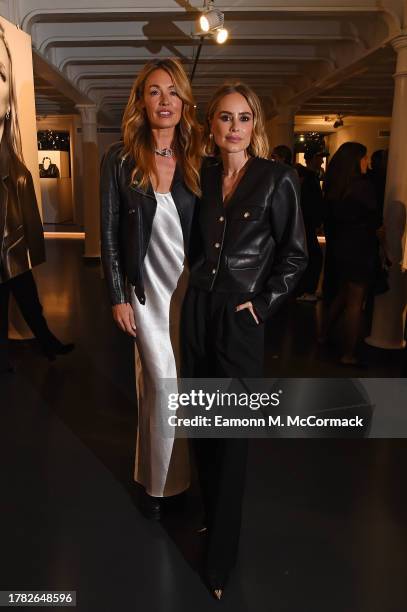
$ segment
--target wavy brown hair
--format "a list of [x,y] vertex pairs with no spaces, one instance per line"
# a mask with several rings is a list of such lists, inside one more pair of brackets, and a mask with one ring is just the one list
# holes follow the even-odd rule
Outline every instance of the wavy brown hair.
[[169,58],[149,61],[134,81],[128,102],[123,116],[122,127],[124,142],[124,154],[135,162],[131,178],[133,182],[137,174],[140,178],[140,185],[144,190],[148,186],[151,174],[158,179],[154,151],[155,145],[152,133],[143,102],[145,83],[150,74],[159,69],[165,70],[172,79],[177,94],[183,103],[181,119],[175,130],[174,147],[177,159],[183,171],[184,180],[188,188],[197,195],[201,195],[199,173],[201,162],[201,131],[195,115],[194,101],[189,80],[182,65],[177,59]]
[[11,53],[8,44],[3,27],[0,23],[0,40],[4,44],[10,65],[9,88],[9,95],[10,113],[9,118],[4,120],[4,127],[3,138],[5,138],[10,153],[23,163],[24,161],[22,150],[21,137],[18,120],[17,105],[13,74],[12,59]]
[[253,156],[263,158],[268,158],[269,154],[269,145],[265,129],[264,117],[261,103],[256,93],[248,86],[242,82],[224,83],[217,89],[210,101],[207,109],[204,127],[204,153],[211,156],[219,154],[219,149],[211,136],[211,122],[221,100],[229,94],[238,93],[245,98],[253,114],[253,129],[250,144],[248,148],[248,153]]

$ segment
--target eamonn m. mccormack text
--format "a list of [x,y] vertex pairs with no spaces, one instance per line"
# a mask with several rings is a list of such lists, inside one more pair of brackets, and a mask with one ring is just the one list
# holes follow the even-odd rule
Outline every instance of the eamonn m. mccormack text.
[[343,428],[352,427],[363,427],[363,418],[357,416],[350,418],[336,418],[328,417],[322,418],[315,415],[309,415],[305,417],[287,415],[285,419],[280,415],[275,417],[271,416],[268,417],[268,423],[269,427],[280,427],[285,425],[288,427],[345,427]]

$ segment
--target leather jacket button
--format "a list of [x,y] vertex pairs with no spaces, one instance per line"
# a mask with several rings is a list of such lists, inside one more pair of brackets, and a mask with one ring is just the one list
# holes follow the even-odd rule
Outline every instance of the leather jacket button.
[[219,222],[223,222],[224,221],[224,217],[222,216],[221,215],[218,219]]
[[248,218],[250,216],[250,212],[246,211],[243,216],[245,217],[243,218]]
[[214,246],[216,249],[220,248],[220,243],[218,242],[217,241],[214,245]]
[[216,274],[216,269],[212,269],[212,273],[213,275]]

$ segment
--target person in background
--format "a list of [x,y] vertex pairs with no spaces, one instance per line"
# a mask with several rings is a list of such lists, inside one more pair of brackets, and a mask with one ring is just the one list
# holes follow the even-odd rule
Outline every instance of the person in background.
[[320,182],[321,170],[324,158],[327,154],[320,145],[313,145],[307,145],[304,156],[306,167],[299,163],[295,167],[299,175],[301,186],[301,206],[305,227],[309,259],[306,271],[300,282],[297,290],[298,294],[297,300],[305,302],[316,302],[317,298],[316,293],[322,268],[323,258],[322,250],[318,240],[318,228],[322,225],[323,217],[323,197]]
[[291,166],[293,157],[292,150],[288,146],[284,145],[279,145],[274,147],[272,151],[271,158],[272,160],[277,161],[286,165]]
[[368,166],[367,148],[358,142],[347,142],[340,147],[333,157],[327,169],[325,183],[325,202],[326,212],[325,229],[327,245],[327,256],[326,260],[330,262],[326,274],[335,277],[328,279],[330,288],[335,288],[326,319],[323,324],[319,339],[320,343],[324,343],[333,326],[342,313],[344,317],[344,345],[340,364],[355,366],[360,365],[357,350],[361,329],[363,306],[369,288],[375,279],[379,245],[377,235],[378,222],[375,190],[373,185],[366,175]]
[[24,163],[22,149],[13,79],[12,59],[3,29],[0,24],[0,216],[0,373],[14,372],[14,368],[8,358],[8,319],[9,297],[13,295],[27,324],[36,338],[45,356],[50,360],[55,360],[56,356],[72,352],[74,344],[62,344],[51,331],[44,316],[32,270],[36,266],[45,261],[45,248],[42,224],[37,204],[32,177]]

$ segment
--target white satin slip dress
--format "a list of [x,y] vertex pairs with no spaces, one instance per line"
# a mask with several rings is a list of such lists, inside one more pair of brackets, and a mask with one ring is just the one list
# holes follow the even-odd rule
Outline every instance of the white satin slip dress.
[[140,304],[134,293],[132,301],[136,324],[135,357],[136,385],[138,404],[138,421],[134,479],[145,487],[147,494],[159,497],[175,495],[187,489],[190,482],[190,470],[187,440],[174,438],[174,429],[168,427],[168,387],[164,388],[161,379],[176,378],[179,373],[180,347],[180,326],[181,310],[188,283],[188,270],[186,264],[182,229],[178,212],[171,193],[155,193],[157,207],[153,222],[151,237],[144,262],[143,276],[146,301],[144,305]]

